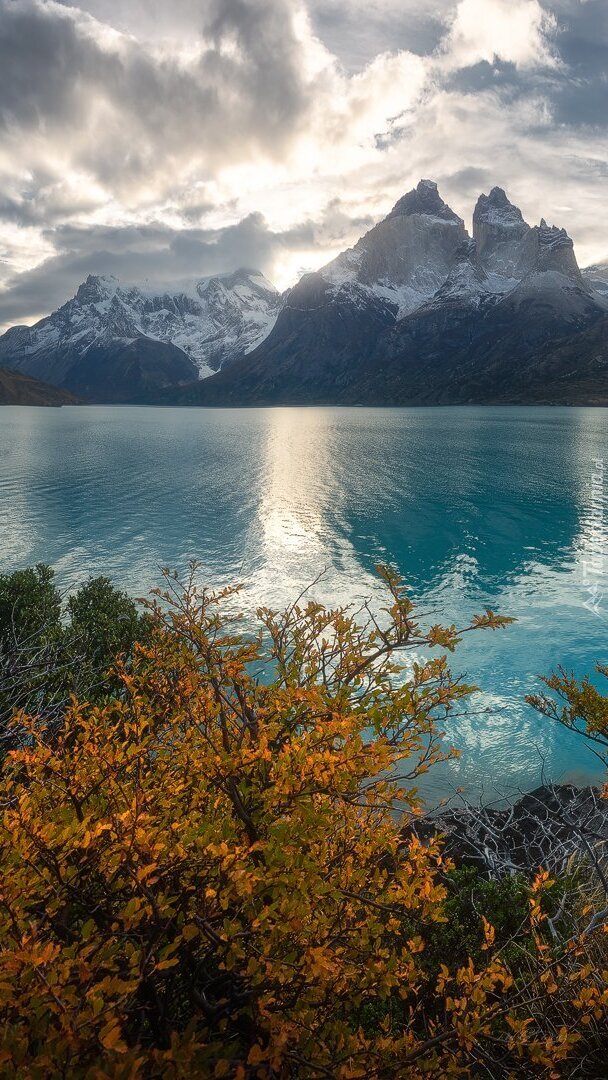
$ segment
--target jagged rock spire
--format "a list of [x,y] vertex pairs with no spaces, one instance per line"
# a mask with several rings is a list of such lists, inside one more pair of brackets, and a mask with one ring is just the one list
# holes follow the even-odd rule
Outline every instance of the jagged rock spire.
[[500,229],[508,229],[523,235],[529,228],[523,217],[520,209],[510,201],[504,189],[496,186],[491,189],[489,195],[481,194],[476,204],[473,216],[473,226],[474,238],[477,239],[477,234],[483,225],[491,225]]
[[400,216],[425,215],[453,221],[463,224],[462,219],[458,217],[439,195],[437,184],[433,180],[422,179],[415,188],[399,199],[387,219]]
[[97,303],[107,299],[116,293],[119,287],[119,283],[118,279],[110,275],[105,276],[99,275],[89,274],[86,279],[79,287],[76,294],[76,300],[81,304],[86,304]]
[[510,201],[505,191],[500,187],[494,186],[488,195],[484,194],[480,195],[473,214],[473,232],[479,263],[487,272],[502,275],[509,279],[516,276],[522,258],[523,246],[530,227],[525,221],[519,208]]

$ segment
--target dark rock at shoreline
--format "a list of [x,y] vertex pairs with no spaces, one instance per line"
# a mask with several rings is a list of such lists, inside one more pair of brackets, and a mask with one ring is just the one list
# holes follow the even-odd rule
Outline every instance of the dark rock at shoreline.
[[415,835],[424,840],[440,835],[444,838],[444,851],[458,865],[472,865],[488,876],[497,877],[515,873],[533,874],[540,866],[556,874],[562,874],[574,858],[586,856],[601,870],[608,861],[608,800],[602,799],[600,791],[593,787],[578,788],[571,785],[544,785],[525,795],[509,806],[466,806],[446,810],[414,822],[404,835]]

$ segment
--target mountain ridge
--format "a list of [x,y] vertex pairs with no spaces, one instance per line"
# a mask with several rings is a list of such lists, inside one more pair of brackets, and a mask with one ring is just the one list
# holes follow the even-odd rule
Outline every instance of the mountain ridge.
[[67,391],[58,388],[12,370],[0,367],[0,406],[7,405],[20,405],[59,407],[66,405],[84,404],[81,400]]
[[[593,329],[608,313],[608,304],[578,267],[571,238],[565,231],[544,221],[531,227],[500,187],[479,198],[473,216],[473,237],[441,198],[433,182],[425,181],[398,202],[392,212],[353,247],[313,275],[308,275],[291,290],[268,337],[246,357],[199,386],[167,393],[169,400],[203,404],[272,404],[325,403],[424,404],[525,399],[527,386],[533,399],[552,400],[552,382],[559,385],[557,397],[578,399],[592,383],[594,400],[608,387],[608,354]],[[563,368],[567,358],[576,365],[569,375]],[[318,302],[306,302],[313,292]]]
[[[574,401],[584,385],[597,387],[608,376],[603,339],[596,334],[608,313],[608,262],[580,271],[568,232],[543,220],[531,226],[500,186],[480,195],[474,208],[472,236],[441,196],[434,180],[422,180],[396,202],[391,211],[353,245],[317,271],[306,274],[281,297],[260,272],[246,268],[163,291],[153,286],[122,286],[116,279],[90,275],[67,304],[32,328],[14,327],[0,338],[0,361],[49,379],[91,399],[205,404],[404,403],[507,399],[515,393],[551,396],[551,380],[559,381],[562,398],[569,378]],[[574,366],[570,374],[561,369],[567,355]]]
[[[113,385],[107,388],[113,401],[137,391],[129,367],[135,359],[142,376],[140,390],[151,380],[157,389],[207,376],[255,346],[266,333],[279,302],[279,294],[260,272],[241,268],[231,273],[196,280],[171,291],[153,286],[122,285],[116,277],[90,274],[66,303],[31,327],[15,326],[0,337],[0,364],[88,395],[91,389],[91,356],[103,363],[104,352],[113,357]],[[116,358],[123,352],[122,369]]]

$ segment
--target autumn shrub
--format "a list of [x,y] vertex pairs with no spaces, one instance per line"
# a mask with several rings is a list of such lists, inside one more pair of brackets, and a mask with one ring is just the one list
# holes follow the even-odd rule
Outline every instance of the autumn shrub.
[[[608,764],[608,698],[589,676],[579,679],[561,667],[556,673],[541,680],[549,692],[543,692],[528,696],[527,701],[539,711],[568,729],[583,736],[606,764]],[[608,680],[608,665],[599,663],[596,667],[596,673],[604,680]]]
[[[128,663],[116,662],[120,693],[98,703],[73,699],[60,725],[20,711],[11,721],[24,737],[4,762],[0,840],[0,1068],[6,1077],[236,1077],[441,1078],[454,1076],[554,1077],[575,1075],[585,1031],[596,1042],[607,1004],[605,987],[578,937],[555,945],[547,933],[543,906],[549,875],[541,872],[525,897],[515,882],[510,913],[498,894],[486,895],[476,925],[462,909],[465,885],[450,894],[439,840],[404,839],[404,822],[420,812],[417,778],[443,756],[441,732],[452,711],[462,708],[471,689],[452,676],[444,652],[457,646],[455,627],[421,627],[400,580],[384,568],[388,608],[362,625],[347,609],[330,610],[304,598],[281,615],[262,608],[259,634],[246,631],[234,615],[235,590],[212,593],[172,580],[149,604],[150,632]],[[437,955],[437,936],[456,915],[463,921],[460,948],[446,936],[444,956]],[[504,621],[488,611],[460,631],[498,629]],[[504,953],[519,941],[526,961],[513,971]]]

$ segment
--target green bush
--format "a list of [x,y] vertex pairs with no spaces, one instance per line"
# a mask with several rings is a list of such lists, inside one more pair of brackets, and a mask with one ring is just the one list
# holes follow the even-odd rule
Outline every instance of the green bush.
[[49,719],[60,719],[72,694],[98,704],[119,693],[121,685],[111,672],[118,655],[129,661],[135,641],[145,642],[149,633],[149,616],[141,613],[132,599],[104,577],[92,578],[63,603],[51,568],[41,563],[34,567],[0,575],[0,724],[4,730],[9,717],[19,710],[33,711]]

